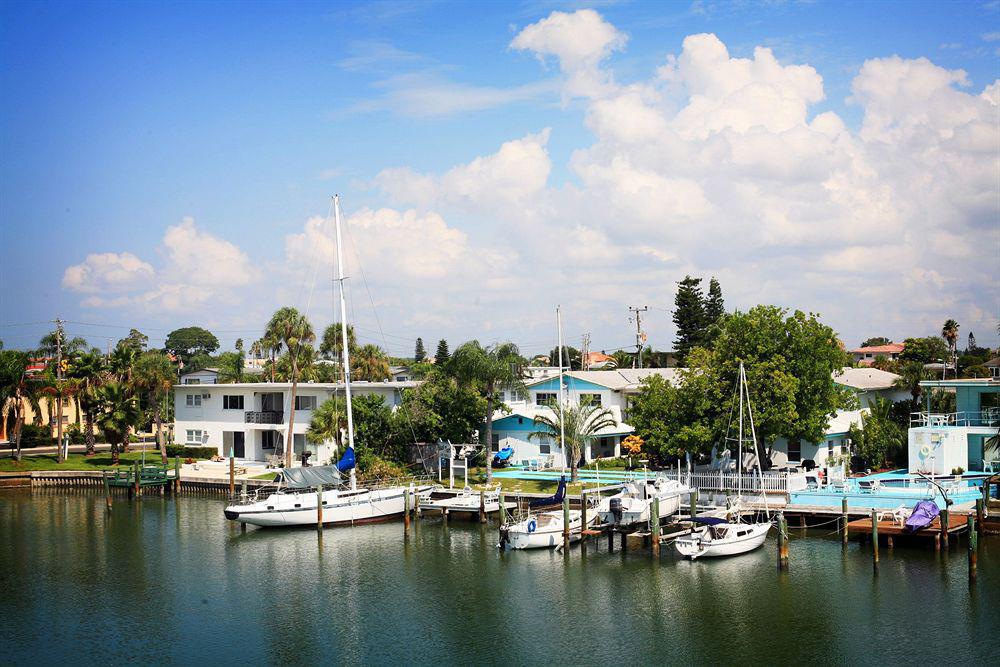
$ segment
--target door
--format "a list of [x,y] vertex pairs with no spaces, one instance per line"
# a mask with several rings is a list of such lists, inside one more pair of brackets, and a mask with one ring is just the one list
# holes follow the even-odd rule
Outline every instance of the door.
[[245,432],[234,432],[234,436],[233,447],[236,458],[245,458]]

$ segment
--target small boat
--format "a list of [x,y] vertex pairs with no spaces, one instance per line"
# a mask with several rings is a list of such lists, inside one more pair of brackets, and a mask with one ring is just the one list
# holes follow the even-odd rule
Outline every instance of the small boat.
[[651,479],[639,480],[630,482],[618,493],[603,499],[598,506],[597,511],[602,523],[617,525],[629,525],[641,522],[650,522],[654,497],[659,499],[659,515],[662,519],[675,513],[681,508],[682,496],[690,493],[689,487],[675,480],[670,480],[662,476]]
[[[687,535],[675,539],[674,544],[677,551],[683,556],[693,560],[702,557],[717,557],[739,555],[759,548],[765,541],[772,524],[771,520],[764,521],[744,522],[740,504],[742,493],[743,470],[739,470],[739,494],[736,501],[736,507],[725,512],[725,516],[703,516],[692,519],[697,526]],[[740,362],[738,387],[739,395],[739,425],[738,432],[739,460],[742,467],[744,438],[744,405],[749,419],[750,441],[756,449],[756,436],[744,365]],[[757,471],[763,481],[759,457],[755,456]],[[729,441],[730,422],[726,436]],[[764,501],[766,510],[766,495]]]
[[[489,489],[482,493],[466,487],[458,495],[448,498],[421,500],[420,505],[420,510],[438,510],[452,512],[478,512],[481,508],[487,513],[497,512],[500,508],[499,486],[494,489]],[[509,507],[512,503],[506,503]]]
[[[502,549],[519,549],[550,548],[563,545],[564,515],[562,509],[539,510],[544,507],[562,504],[566,491],[566,477],[561,476],[555,495],[530,501],[527,515],[516,521],[502,525],[500,531],[500,542],[498,546]],[[569,510],[570,543],[579,541],[582,528],[582,512],[578,510]],[[588,514],[587,528],[597,520],[597,511]]]

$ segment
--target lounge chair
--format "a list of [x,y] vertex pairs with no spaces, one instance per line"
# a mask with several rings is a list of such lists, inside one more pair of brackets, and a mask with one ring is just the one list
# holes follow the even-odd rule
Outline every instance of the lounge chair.
[[881,483],[878,479],[868,479],[866,480],[858,480],[857,484],[860,491],[864,493],[873,493],[879,490]]

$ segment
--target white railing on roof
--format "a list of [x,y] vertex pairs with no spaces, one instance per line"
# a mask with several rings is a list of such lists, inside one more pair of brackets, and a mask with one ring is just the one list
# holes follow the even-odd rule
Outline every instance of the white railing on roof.
[[927,426],[934,427],[1000,427],[1000,407],[991,407],[980,411],[969,411],[945,413],[925,412],[917,412],[911,413],[910,423],[912,427],[923,427]]

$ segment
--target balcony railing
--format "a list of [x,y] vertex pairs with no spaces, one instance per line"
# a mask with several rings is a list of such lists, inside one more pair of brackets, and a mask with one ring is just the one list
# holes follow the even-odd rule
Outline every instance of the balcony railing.
[[979,411],[956,412],[950,413],[916,412],[911,414],[910,422],[912,427],[1000,427],[1000,408],[992,407]]
[[283,423],[284,412],[280,411],[245,411],[245,423],[252,424],[279,424]]

